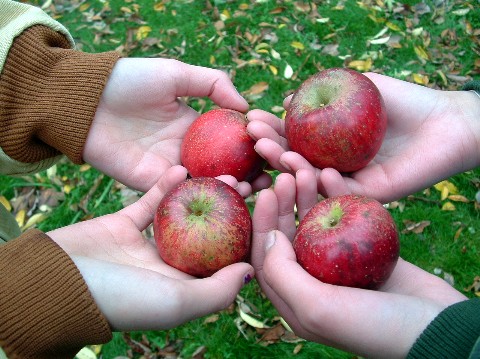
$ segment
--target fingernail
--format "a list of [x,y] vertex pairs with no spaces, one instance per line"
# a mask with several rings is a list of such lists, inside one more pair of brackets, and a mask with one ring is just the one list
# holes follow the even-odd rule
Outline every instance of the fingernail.
[[255,145],[254,148],[254,149],[257,154],[265,160],[267,159],[262,155],[262,153],[258,152],[257,148],[256,147]]
[[279,161],[280,163],[287,171],[291,172],[292,170],[290,166],[286,164],[282,161],[281,160]]
[[246,275],[245,276],[243,281],[245,286],[247,284],[253,279],[253,276],[249,273]]
[[267,251],[275,244],[276,240],[276,231],[274,230],[269,232],[265,241],[265,250]]

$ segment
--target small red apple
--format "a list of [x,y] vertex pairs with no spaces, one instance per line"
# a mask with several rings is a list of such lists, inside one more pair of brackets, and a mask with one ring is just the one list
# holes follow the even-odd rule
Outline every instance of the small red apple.
[[363,196],[351,195],[343,195],[322,200],[310,210],[300,223],[293,242],[293,247],[296,254],[298,263],[311,275],[323,282],[337,285],[370,289],[377,289],[387,280],[393,271],[399,256],[399,237],[395,223],[390,213],[377,201]]
[[201,176],[214,177],[225,174],[234,176],[239,181],[252,181],[261,174],[266,162],[256,152],[254,148],[255,142],[248,134],[246,130],[248,123],[243,113],[228,109],[213,109],[199,116],[188,129],[181,146],[181,162],[187,169],[192,177],[197,177]]
[[206,277],[211,275],[227,265],[246,260],[250,250],[251,242],[252,223],[250,213],[243,198],[230,186],[216,178],[206,177],[198,177],[185,180],[167,193],[161,201],[155,214],[153,224],[155,241],[161,258],[168,264],[186,273],[199,277]]
[[301,84],[299,88],[295,91],[287,110],[285,121],[285,129],[287,141],[290,149],[302,155],[314,166],[321,169],[329,167],[334,168],[341,172],[352,172],[364,167],[370,162],[377,153],[383,141],[387,126],[387,120],[386,111],[383,99],[377,87],[368,77],[354,70],[343,68],[332,68],[320,72],[314,75]]

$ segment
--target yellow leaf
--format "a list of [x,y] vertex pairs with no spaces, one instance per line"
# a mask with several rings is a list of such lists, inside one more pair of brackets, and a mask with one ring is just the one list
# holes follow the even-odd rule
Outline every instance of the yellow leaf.
[[291,46],[295,48],[300,50],[304,50],[305,48],[305,47],[302,43],[297,41],[293,41],[291,44]]
[[392,23],[388,21],[387,20],[386,25],[387,27],[394,31],[400,32],[401,31],[400,27],[395,24]]
[[450,202],[445,202],[443,206],[442,205],[442,210],[447,211],[455,211],[456,209],[454,205]]
[[211,65],[215,64],[216,60],[214,56],[212,55],[210,55],[210,59],[209,61]]
[[26,213],[27,212],[23,209],[16,214],[15,218],[19,227],[23,227],[25,222]]
[[96,359],[97,357],[97,356],[90,348],[86,347],[84,347],[76,354],[75,358],[78,359]]
[[415,72],[412,76],[415,83],[423,85],[427,85],[429,81],[429,80],[428,76],[416,73]]
[[102,345],[100,344],[96,345],[93,345],[89,347],[94,351],[94,353],[98,355],[99,354],[100,354],[102,349]]
[[2,204],[5,208],[6,210],[10,212],[12,209],[11,205],[7,198],[3,196],[0,196],[0,204]]
[[66,184],[65,186],[64,184],[63,190],[65,194],[69,194],[71,192],[72,188],[70,185]]
[[270,328],[266,324],[255,318],[254,317],[247,314],[241,309],[239,309],[240,317],[249,325],[255,328],[260,328],[258,329],[266,328]]
[[226,9],[224,9],[220,15],[220,19],[223,21],[224,21],[230,18],[231,17],[230,12]]
[[449,189],[447,187],[443,187],[441,193],[441,199],[442,201],[446,199],[448,197],[449,193]]
[[132,10],[130,8],[126,7],[121,7],[121,9],[119,9],[123,12],[128,13],[132,13]]
[[164,11],[165,9],[165,4],[163,3],[156,3],[154,6],[154,10],[157,11]]
[[278,70],[275,66],[271,65],[269,65],[269,68],[271,72],[275,75],[279,74],[278,73]]
[[27,221],[23,227],[22,225],[22,230],[25,230],[32,227],[47,218],[47,215],[43,213],[37,213],[33,215],[27,220]]
[[368,60],[357,60],[351,61],[348,65],[348,67],[353,68],[359,71],[369,71],[371,68],[373,62],[372,62],[371,58],[366,59]]
[[449,195],[447,194],[458,194],[459,192],[456,186],[452,183],[447,180],[444,180],[434,185],[434,188],[439,191],[439,192],[444,193],[444,188],[446,188],[447,196]]
[[429,60],[429,56],[425,49],[421,46],[414,46],[414,50],[418,57],[424,60]]
[[152,30],[150,26],[141,26],[137,29],[136,38],[137,40],[141,40],[146,38],[151,31]]
[[79,169],[80,171],[81,172],[85,172],[87,171],[92,167],[88,164],[84,164],[82,165],[81,165]]
[[249,7],[249,5],[245,3],[243,3],[239,5],[239,9],[242,10],[247,10]]
[[90,4],[86,3],[82,3],[84,4],[80,5],[79,10],[83,12],[83,11],[87,10],[90,6]]

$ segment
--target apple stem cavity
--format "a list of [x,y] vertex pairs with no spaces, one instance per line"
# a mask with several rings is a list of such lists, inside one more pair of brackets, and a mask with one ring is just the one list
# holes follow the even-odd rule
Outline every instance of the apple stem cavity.
[[325,228],[333,228],[338,225],[344,213],[339,203],[335,202],[332,206],[331,210],[327,216],[321,219],[321,223],[324,229]]

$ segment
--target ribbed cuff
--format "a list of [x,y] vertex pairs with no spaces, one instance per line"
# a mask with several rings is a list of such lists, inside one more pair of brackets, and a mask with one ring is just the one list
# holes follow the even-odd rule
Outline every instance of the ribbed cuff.
[[476,93],[480,95],[480,80],[474,80],[468,82],[462,86],[461,90],[471,91],[475,91]]
[[427,327],[417,340],[407,356],[408,359],[455,359],[468,358],[476,342],[480,335],[480,298],[476,298],[458,303],[448,307],[437,316]]
[[91,54],[70,49],[70,44],[64,36],[43,25],[35,25],[24,31],[14,42],[11,48],[0,79],[0,121],[2,128],[2,135],[0,139],[0,146],[6,154],[17,161],[31,163],[55,156],[61,153],[66,155],[75,163],[82,163],[82,151],[103,90],[113,67],[120,55],[114,52]]
[[53,241],[45,234],[37,230],[30,231],[0,247],[0,346],[10,359],[17,358],[73,358],[80,349],[87,344],[104,343],[110,341],[112,336],[108,323],[97,307],[78,269],[68,255]]

